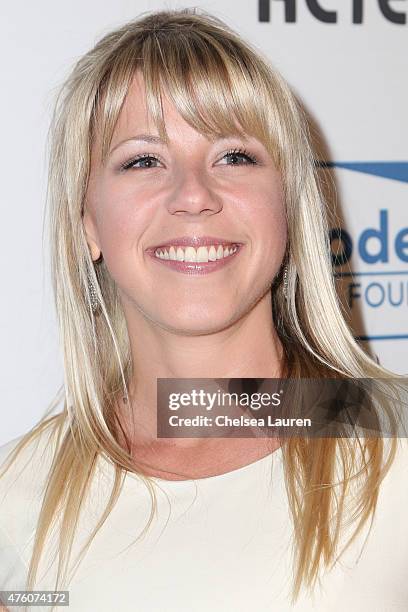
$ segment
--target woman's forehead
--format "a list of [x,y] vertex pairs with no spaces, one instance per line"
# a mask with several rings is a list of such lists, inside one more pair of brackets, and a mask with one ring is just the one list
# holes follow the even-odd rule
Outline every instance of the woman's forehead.
[[[187,137],[195,132],[210,140],[224,138],[226,134],[203,133],[198,130],[196,125],[192,125],[186,121],[172,100],[165,88],[160,89],[161,106],[164,124],[165,133],[161,135],[157,125],[148,107],[145,82],[142,74],[139,69],[133,76],[113,132],[110,151],[123,139],[128,138],[161,144],[167,144],[174,138],[181,136]],[[246,138],[243,128],[235,120],[236,128],[230,135]]]
[[[134,128],[135,124],[142,132],[151,133],[157,132],[157,128],[147,101],[146,88],[143,76],[139,70],[135,74],[131,82],[118,118],[116,128],[125,130],[129,127]],[[171,100],[166,90],[160,89],[161,106],[163,111],[163,117],[166,123],[174,121],[180,121],[181,117],[173,102]]]

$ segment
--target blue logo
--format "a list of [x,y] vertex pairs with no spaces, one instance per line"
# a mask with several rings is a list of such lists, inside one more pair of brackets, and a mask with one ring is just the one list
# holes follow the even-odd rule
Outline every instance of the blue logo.
[[[359,236],[353,238],[344,228],[338,227],[330,229],[330,241],[340,243],[341,249],[332,253],[332,260],[334,268],[349,264],[354,248],[361,262],[367,266],[390,263],[390,250],[395,258],[404,264],[408,264],[408,227],[403,228],[394,236],[389,236],[388,219],[389,211],[382,208],[379,212],[379,227],[369,227],[364,229]],[[347,290],[348,305],[351,310],[354,304],[361,299],[368,308],[380,308],[384,306],[400,308],[408,304],[408,270],[367,269],[361,272],[335,271],[333,276],[337,279],[349,280]],[[392,180],[408,183],[408,162],[316,162],[317,166],[323,168],[340,168]],[[357,336],[357,340],[389,340],[408,339],[408,333],[383,335]],[[375,251],[369,250],[367,246],[368,241],[375,243]]]
[[317,162],[316,165],[323,168],[340,168],[367,174],[384,178],[408,183],[408,161],[394,162],[379,161],[375,162]]

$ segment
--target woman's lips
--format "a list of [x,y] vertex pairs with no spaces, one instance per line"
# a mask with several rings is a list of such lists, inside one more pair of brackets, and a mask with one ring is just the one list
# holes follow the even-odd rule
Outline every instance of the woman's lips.
[[214,261],[202,262],[187,262],[160,258],[155,255],[155,249],[148,249],[147,252],[150,257],[158,263],[166,266],[169,268],[182,273],[191,275],[196,274],[206,274],[220,269],[234,261],[241,251],[244,245],[235,243],[238,247],[236,251],[226,257]]

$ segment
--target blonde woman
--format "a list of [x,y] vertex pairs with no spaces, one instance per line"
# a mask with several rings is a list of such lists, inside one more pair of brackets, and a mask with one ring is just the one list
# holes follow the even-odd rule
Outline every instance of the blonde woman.
[[79,60],[60,93],[53,122],[49,185],[53,280],[64,360],[63,410],[47,416],[31,431],[1,448],[0,583],[1,590],[68,590],[71,611],[270,611],[407,611],[408,524],[402,519],[408,505],[406,450],[396,439],[366,438],[185,438],[163,439],[156,436],[156,384],[158,378],[395,378],[360,349],[343,318],[333,283],[325,207],[317,185],[305,118],[284,80],[259,53],[215,17],[188,9],[148,14],[108,34]]

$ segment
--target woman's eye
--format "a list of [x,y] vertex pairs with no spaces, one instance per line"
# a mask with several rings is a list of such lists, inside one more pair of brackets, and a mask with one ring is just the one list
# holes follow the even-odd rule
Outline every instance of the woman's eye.
[[[145,169],[156,168],[161,162],[156,156],[149,154],[143,154],[131,159],[132,160],[127,161],[120,166],[120,171],[125,171],[129,169]],[[253,155],[248,153],[245,149],[234,149],[227,152],[220,161],[227,160],[225,164],[221,162],[221,165],[231,165],[236,166],[240,165],[257,164],[257,160]]]
[[[243,149],[234,149],[226,153],[222,159],[227,159],[229,163],[226,165],[239,165],[256,164],[257,162],[256,158]],[[244,162],[241,161],[244,160]]]
[[121,170],[125,170],[133,168],[138,169],[147,169],[157,167],[155,164],[160,163],[158,159],[151,155],[143,155],[132,159],[128,161],[121,165]]

